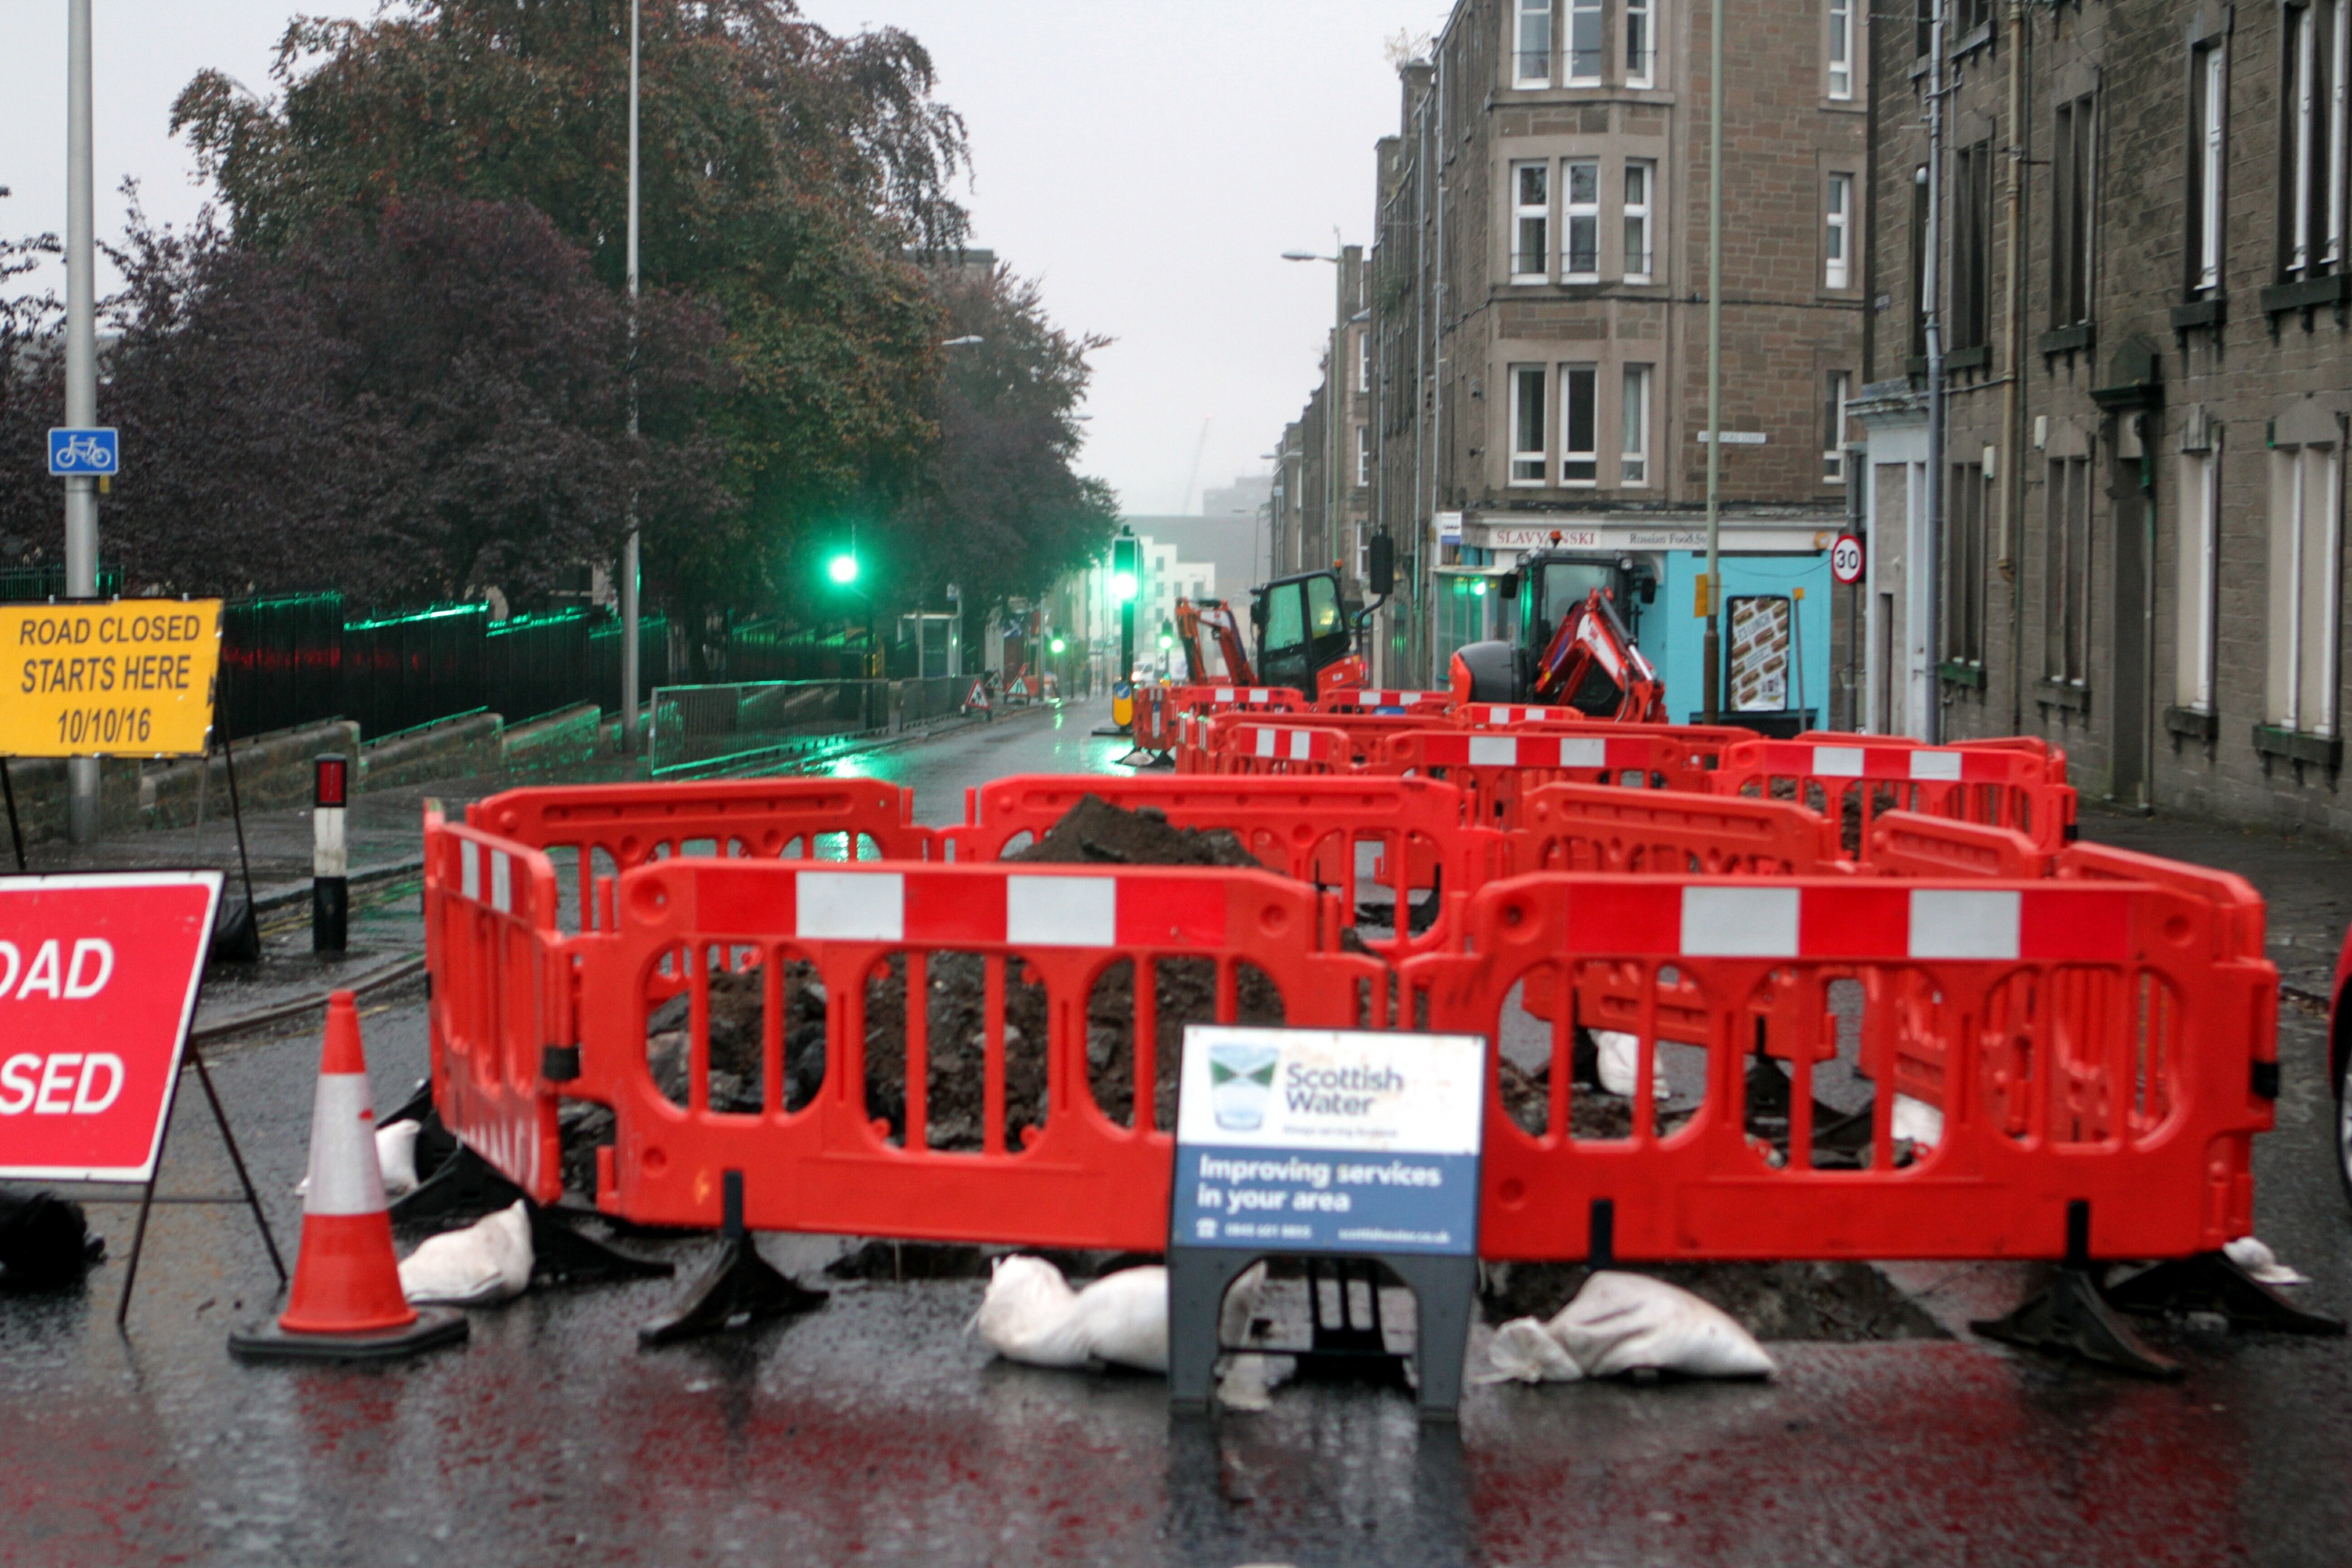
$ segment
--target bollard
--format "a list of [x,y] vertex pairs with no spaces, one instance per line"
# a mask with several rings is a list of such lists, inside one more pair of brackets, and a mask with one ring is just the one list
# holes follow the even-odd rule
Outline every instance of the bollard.
[[348,758],[329,752],[316,757],[314,770],[314,829],[312,922],[314,952],[341,952],[346,950],[348,927],[348,862],[344,822],[349,771]]

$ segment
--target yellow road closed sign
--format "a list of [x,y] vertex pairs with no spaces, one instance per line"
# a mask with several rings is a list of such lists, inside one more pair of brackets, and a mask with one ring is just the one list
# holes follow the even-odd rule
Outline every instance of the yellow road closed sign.
[[89,605],[0,605],[0,754],[24,757],[193,755],[204,753],[213,722],[220,658],[221,600],[126,600]]

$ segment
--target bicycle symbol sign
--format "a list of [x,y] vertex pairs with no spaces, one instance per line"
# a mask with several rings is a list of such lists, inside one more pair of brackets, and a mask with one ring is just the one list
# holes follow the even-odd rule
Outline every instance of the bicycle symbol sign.
[[110,427],[83,428],[52,427],[48,432],[48,472],[54,476],[111,476],[119,471],[119,449],[118,430]]

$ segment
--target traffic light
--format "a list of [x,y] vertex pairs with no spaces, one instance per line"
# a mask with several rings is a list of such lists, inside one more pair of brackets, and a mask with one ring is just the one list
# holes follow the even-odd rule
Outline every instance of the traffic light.
[[1056,634],[1051,640],[1049,645],[1050,650],[1053,654],[1058,656],[1063,654],[1066,650],[1066,640]]
[[1123,534],[1113,541],[1112,584],[1114,598],[1122,604],[1133,601],[1137,596],[1139,579],[1139,541],[1131,535]]
[[855,582],[859,574],[859,563],[854,552],[845,552],[833,557],[827,564],[828,575],[835,584],[845,585]]

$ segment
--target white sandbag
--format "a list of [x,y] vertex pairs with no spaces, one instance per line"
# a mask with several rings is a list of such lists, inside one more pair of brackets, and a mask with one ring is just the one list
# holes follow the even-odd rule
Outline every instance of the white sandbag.
[[1076,1332],[1093,1359],[1134,1369],[1166,1373],[1169,1363],[1168,1282],[1166,1268],[1156,1265],[1124,1269],[1097,1279],[1077,1292],[1071,1312]]
[[1722,1310],[1674,1285],[1648,1277],[1602,1269],[1591,1275],[1573,1300],[1544,1326],[1588,1377],[1609,1377],[1645,1369],[1706,1377],[1759,1377],[1772,1374],[1776,1364],[1749,1333]]
[[1488,1349],[1492,1370],[1475,1379],[1483,1384],[1516,1381],[1529,1384],[1574,1382],[1581,1378],[1583,1373],[1563,1345],[1540,1321],[1528,1316],[1506,1322],[1497,1329]]
[[387,1199],[396,1199],[413,1192],[418,1184],[415,1160],[415,1145],[423,1126],[415,1120],[404,1120],[378,1129],[374,1141]]
[[411,1303],[472,1305],[505,1300],[522,1294],[529,1287],[535,1260],[526,1203],[520,1200],[466,1228],[429,1237],[398,1266],[403,1292]]
[[1927,1102],[1899,1093],[1895,1096],[1892,1117],[1891,1136],[1897,1141],[1908,1141],[1917,1147],[1931,1147],[1943,1142],[1944,1116],[1940,1109]]
[[995,1259],[982,1301],[970,1326],[995,1353],[1008,1360],[1045,1367],[1079,1367],[1086,1363],[1086,1350],[1070,1327],[1076,1295],[1058,1268],[1043,1259],[1020,1254]]
[[[1602,1029],[1590,1030],[1595,1043],[1597,1077],[1602,1091],[1622,1098],[1633,1098],[1639,1067],[1639,1037],[1632,1033]],[[1663,1100],[1671,1097],[1662,1056],[1653,1056],[1653,1098]]]
[[2225,1255],[2255,1280],[2271,1285],[2294,1286],[2310,1283],[2309,1278],[2293,1268],[2281,1262],[2268,1246],[2254,1237],[2247,1236],[2227,1243],[2223,1249]]
[[[415,1120],[403,1120],[376,1130],[375,1144],[387,1199],[396,1199],[413,1192],[418,1184],[415,1164],[415,1147],[422,1127]],[[310,1182],[306,1173],[295,1189],[297,1195],[307,1195]]]
[[1118,1271],[1073,1292],[1058,1268],[1040,1258],[1016,1255],[998,1260],[972,1325],[998,1355],[1031,1365],[1068,1368],[1097,1361],[1164,1373],[1168,1365],[1167,1273],[1163,1267],[1149,1266]]

